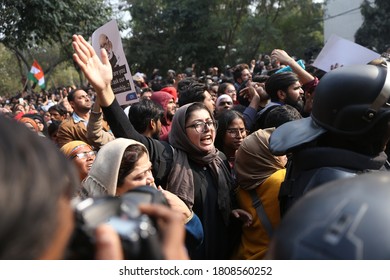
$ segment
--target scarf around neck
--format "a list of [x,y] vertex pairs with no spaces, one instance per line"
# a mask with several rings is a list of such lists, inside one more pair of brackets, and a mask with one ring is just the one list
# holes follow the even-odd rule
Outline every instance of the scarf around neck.
[[223,216],[225,224],[228,224],[231,210],[230,192],[233,187],[233,180],[227,166],[219,155],[219,151],[215,147],[207,154],[191,143],[186,133],[185,125],[186,119],[186,113],[188,109],[193,103],[190,103],[179,108],[176,112],[173,118],[171,131],[169,137],[169,142],[175,150],[172,169],[169,175],[167,189],[183,200],[191,210],[194,203],[194,196],[195,190],[193,173],[189,163],[189,159],[202,166],[206,166],[210,167],[214,181],[217,184],[218,202],[219,209]]

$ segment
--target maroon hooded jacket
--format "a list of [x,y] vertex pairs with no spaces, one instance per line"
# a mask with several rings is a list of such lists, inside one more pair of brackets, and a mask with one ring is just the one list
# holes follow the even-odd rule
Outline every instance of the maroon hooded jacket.
[[167,104],[173,99],[172,95],[166,92],[162,91],[157,91],[152,93],[151,100],[154,102],[161,105],[163,107],[164,111],[164,115],[161,121],[162,125],[162,127],[160,135],[160,140],[164,141],[168,141],[168,137],[171,127],[171,122],[172,121],[167,118]]

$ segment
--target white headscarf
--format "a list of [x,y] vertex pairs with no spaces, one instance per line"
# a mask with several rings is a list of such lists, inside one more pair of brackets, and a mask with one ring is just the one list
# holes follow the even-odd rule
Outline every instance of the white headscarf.
[[219,106],[221,101],[227,101],[232,103],[233,105],[233,101],[230,95],[226,94],[224,94],[220,95],[217,99],[216,104],[216,106]]
[[122,138],[117,138],[104,145],[99,151],[88,175],[82,183],[85,192],[84,195],[89,197],[107,195],[115,196],[116,192],[119,168],[126,148],[132,145],[137,144],[144,146],[142,143],[134,140]]

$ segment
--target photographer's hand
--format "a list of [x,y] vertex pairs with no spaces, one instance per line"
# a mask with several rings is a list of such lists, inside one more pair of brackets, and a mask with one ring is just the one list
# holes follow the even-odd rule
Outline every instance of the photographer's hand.
[[166,260],[188,260],[189,258],[184,242],[185,238],[185,228],[183,222],[183,218],[182,214],[163,205],[153,204],[143,204],[138,206],[141,212],[155,218],[157,222],[159,231],[161,232],[163,238],[162,243],[162,249]]
[[182,200],[176,195],[170,192],[171,191],[163,190],[160,185],[158,188],[161,191],[171,207],[171,209],[183,214],[183,219],[184,221],[190,218],[192,214],[192,212]]
[[96,230],[96,252],[95,259],[100,260],[123,260],[124,258],[121,243],[119,236],[111,226],[105,224],[99,225]]

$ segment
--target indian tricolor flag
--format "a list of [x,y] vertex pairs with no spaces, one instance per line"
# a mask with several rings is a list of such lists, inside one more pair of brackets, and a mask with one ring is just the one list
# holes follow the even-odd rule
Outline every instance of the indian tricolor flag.
[[43,71],[41,67],[35,59],[34,61],[30,71],[28,75],[28,79],[36,83],[38,83],[41,89],[43,89],[45,88],[45,84],[44,75]]

